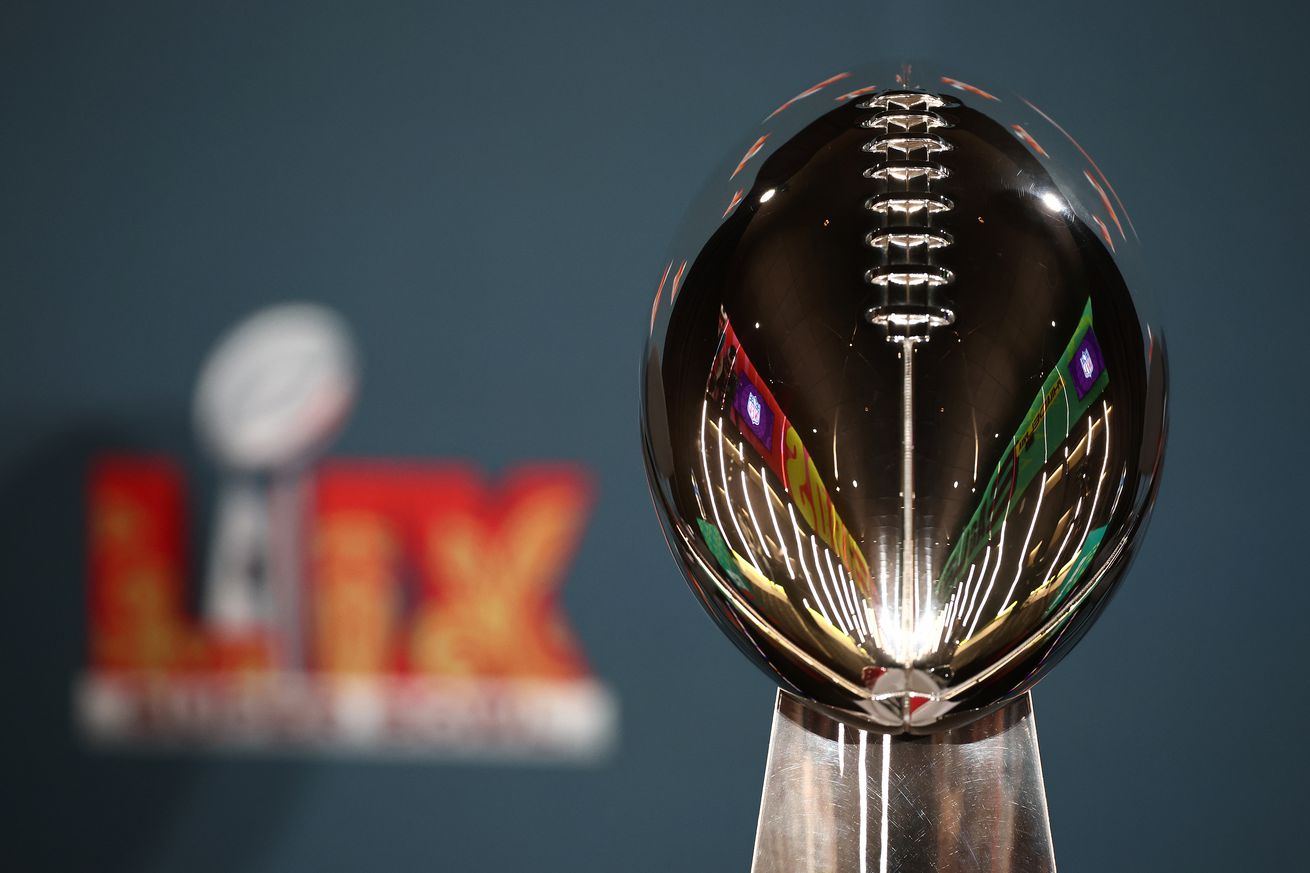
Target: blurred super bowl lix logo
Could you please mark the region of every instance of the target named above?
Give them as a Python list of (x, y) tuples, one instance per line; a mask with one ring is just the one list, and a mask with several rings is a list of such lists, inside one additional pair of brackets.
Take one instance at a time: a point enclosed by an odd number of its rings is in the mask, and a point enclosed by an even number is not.
[(222, 473), (198, 586), (188, 584), (186, 477), (168, 457), (113, 455), (96, 459), (89, 476), (89, 665), (75, 685), (75, 714), (85, 734), (97, 742), (257, 748), (270, 747), (468, 756), (588, 759), (603, 754), (613, 741), (618, 714), (612, 694), (591, 673), (561, 609), (557, 592), (591, 509), (592, 483), (585, 471), (562, 463), (522, 467), (493, 487), (466, 464), (318, 459), (347, 417), (359, 382), (350, 333), (337, 314), (314, 304), (286, 304), (257, 312), (222, 339), (202, 370), (194, 400), (198, 436)]

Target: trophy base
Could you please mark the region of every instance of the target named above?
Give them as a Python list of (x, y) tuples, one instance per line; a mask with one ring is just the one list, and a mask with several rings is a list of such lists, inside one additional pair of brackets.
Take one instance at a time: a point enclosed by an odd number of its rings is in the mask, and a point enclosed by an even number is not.
[(1003, 709), (961, 728), (929, 736), (881, 734), (837, 721), (787, 693), (778, 692), (752, 868), (753, 873), (799, 873), (839, 871), (917, 873), (930, 871), (1043, 873), (1056, 870), (1030, 695), (1025, 694)]

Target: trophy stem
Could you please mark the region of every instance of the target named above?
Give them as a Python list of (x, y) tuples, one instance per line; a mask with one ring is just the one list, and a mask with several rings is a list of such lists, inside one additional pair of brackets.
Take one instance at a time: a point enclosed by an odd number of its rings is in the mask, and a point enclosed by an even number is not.
[(885, 735), (836, 720), (781, 690), (777, 699), (751, 873), (833, 873), (837, 871), (923, 873), (930, 871), (1009, 873), (1045, 873), (1056, 870), (1030, 694), (1025, 694), (1004, 708), (961, 728), (929, 736)]

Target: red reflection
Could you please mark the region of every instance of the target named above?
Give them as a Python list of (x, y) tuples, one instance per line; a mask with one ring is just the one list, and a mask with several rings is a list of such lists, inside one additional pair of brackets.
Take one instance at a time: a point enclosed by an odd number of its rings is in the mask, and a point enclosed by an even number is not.
[(869, 85), (864, 87), (850, 91), (835, 98), (835, 102), (843, 102), (861, 96), (874, 93), (878, 89), (873, 85)]
[(1121, 236), (1126, 239), (1122, 226), (1102, 186), (1085, 170), (1084, 175), (1087, 180), (1097, 192), (1106, 210), (1110, 217), (1114, 222)]
[(682, 281), (684, 277), (688, 262), (684, 259), (681, 263), (672, 283), (670, 300), (671, 306), (674, 301), (680, 289)]
[(663, 289), (667, 280), (669, 272), (672, 266), (671, 260), (664, 271), (651, 307), (650, 320), (650, 332), (653, 333), (654, 325)]
[(843, 72), (822, 81), (792, 98), (780, 106), (767, 116), (765, 120), (766, 122), (771, 119), (797, 102), (814, 94), (831, 84), (851, 76), (849, 72)]
[(1049, 158), (1049, 154), (1045, 150), (1020, 124), (1013, 124), (1012, 128), (1018, 137), (1030, 147), (1034, 151), (1044, 157)]
[(744, 194), (744, 189), (738, 189), (731, 198), (730, 202), (724, 212), (722, 218), (726, 219), (741, 202)]
[(942, 76), (941, 80), (944, 84), (957, 89), (983, 98), (989, 100), (999, 102), (999, 98), (975, 86), (950, 77)]
[(757, 155), (771, 134), (764, 134), (748, 149), (732, 173), (730, 179), (735, 177), (753, 157)]

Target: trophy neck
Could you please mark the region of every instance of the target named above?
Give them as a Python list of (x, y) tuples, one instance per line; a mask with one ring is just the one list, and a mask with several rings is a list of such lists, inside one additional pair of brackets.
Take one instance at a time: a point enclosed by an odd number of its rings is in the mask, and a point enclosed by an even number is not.
[(799, 873), (847, 871), (912, 873), (977, 871), (1039, 873), (1055, 870), (1044, 786), (1030, 696), (1025, 694), (1002, 709), (960, 728), (928, 736), (882, 734), (835, 720), (786, 692), (778, 692), (751, 873)]

